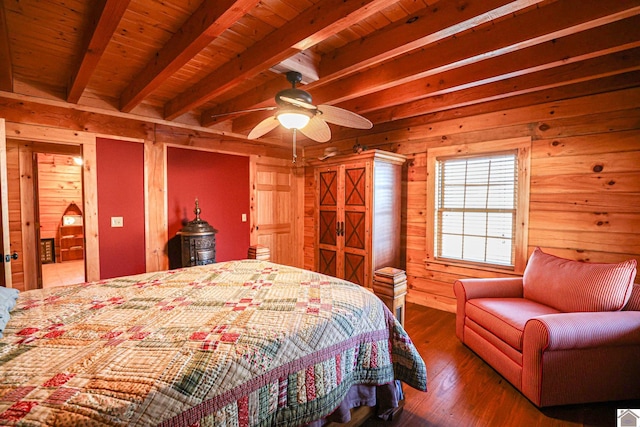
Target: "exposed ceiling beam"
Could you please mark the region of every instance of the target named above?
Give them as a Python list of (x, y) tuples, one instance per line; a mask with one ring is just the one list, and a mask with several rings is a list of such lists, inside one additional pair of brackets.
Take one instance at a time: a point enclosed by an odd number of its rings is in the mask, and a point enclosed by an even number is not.
[(116, 29), (131, 0), (104, 0), (102, 7), (96, 7), (96, 14), (89, 24), (83, 42), (83, 48), (81, 53), (79, 62), (74, 73), (71, 78), (67, 93), (67, 101), (73, 103), (77, 103), (85, 89), (89, 81)]
[[(156, 125), (161, 125), (183, 129), (187, 132), (197, 132), (221, 138), (247, 141), (246, 135), (210, 128), (206, 128), (164, 120), (159, 118), (145, 117), (130, 113), (125, 113), (118, 110), (108, 110), (103, 108), (70, 103), (61, 100), (41, 98), (31, 96), (0, 91), (0, 105), (9, 105), (9, 109), (16, 111), (15, 115), (10, 121), (21, 122), (26, 116), (33, 115), (35, 111), (47, 111), (48, 118), (42, 120), (51, 126), (114, 135), (122, 135), (134, 138), (151, 138)], [(65, 122), (61, 123), (58, 117), (64, 117)], [(131, 129), (135, 130), (135, 136), (130, 133)], [(95, 123), (91, 126), (86, 124), (91, 121)], [(72, 112), (69, 114), (64, 114), (60, 111)], [(265, 138), (258, 141), (270, 141)], [(53, 110), (57, 112), (49, 114), (48, 113)], [(34, 108), (33, 104), (40, 107)]]
[(12, 63), (10, 51), (10, 45), (4, 6), (2, 2), (0, 2), (0, 90), (7, 91), (13, 91), (13, 84)]
[[(359, 39), (339, 49), (333, 54), (322, 58), (318, 73), (322, 81), (317, 83), (311, 82), (304, 88), (311, 91), (315, 86), (325, 84), (334, 79), (387, 60), (447, 37), (525, 8), (543, 0), (522, 0), (513, 2), (508, 0), (475, 0), (462, 5), (451, 2), (444, 2), (419, 10), (408, 20), (400, 21), (383, 28), (363, 39)], [(215, 117), (228, 112), (258, 108), (272, 103), (274, 92), (262, 89), (258, 89), (229, 101), (219, 106), (203, 112), (201, 122), (202, 126), (208, 126), (216, 122)]]
[(204, 0), (197, 10), (131, 82), (121, 95), (120, 100), (120, 110), (128, 112), (142, 102), (144, 98), (157, 88), (216, 38), (259, 3), (259, 0)]
[(429, 96), (434, 96), (540, 71), (561, 67), (566, 64), (584, 61), (613, 53), (624, 52), (637, 47), (640, 43), (631, 36), (634, 27), (640, 25), (640, 16), (550, 41), (467, 65), (453, 70), (432, 75), (343, 103), (341, 107), (353, 110), (361, 114), (409, 102)]
[(323, 0), (302, 12), (296, 20), (290, 21), (253, 45), (234, 60), (229, 62), (211, 73), (198, 83), (165, 104), (165, 118), (171, 120), (231, 89), (237, 84), (282, 61), (324, 40), (334, 34), (381, 10), (389, 5), (388, 0), (363, 0), (359, 1)]
[[(640, 70), (640, 47), (635, 49), (623, 51), (597, 57), (583, 61), (567, 63), (556, 68), (550, 68), (497, 81), (452, 92), (444, 90), (440, 93), (432, 93), (427, 97), (420, 97), (413, 101), (390, 106), (382, 109), (377, 108), (366, 117), (377, 124), (419, 116), (425, 114), (482, 103), (573, 84), (631, 72), (636, 72)], [(437, 75), (432, 78), (437, 79)]]

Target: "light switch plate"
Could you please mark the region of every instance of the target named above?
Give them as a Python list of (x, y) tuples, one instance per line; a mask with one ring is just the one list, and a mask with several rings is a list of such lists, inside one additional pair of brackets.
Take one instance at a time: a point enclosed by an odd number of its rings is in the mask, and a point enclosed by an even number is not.
[(115, 228), (116, 227), (123, 227), (123, 217), (111, 217), (111, 227)]
[(242, 215), (242, 222), (246, 222), (247, 220), (247, 215), (248, 214), (244, 213)]

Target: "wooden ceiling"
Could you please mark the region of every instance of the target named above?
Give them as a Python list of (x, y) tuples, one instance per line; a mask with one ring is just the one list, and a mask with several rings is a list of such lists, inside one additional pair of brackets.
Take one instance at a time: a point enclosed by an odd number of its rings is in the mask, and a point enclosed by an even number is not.
[[(289, 86), (282, 71), (297, 70), (305, 76), (303, 88), (312, 94), (314, 103), (335, 105), (362, 114), (379, 127), (399, 126), (406, 120), (424, 120), (446, 111), (503, 100), (507, 102), (545, 102), (551, 90), (560, 98), (638, 84), (640, 63), (640, 0), (396, 0), (0, 0), (0, 92), (67, 102), (74, 108), (96, 108), (109, 114), (127, 115), (215, 129), (241, 138), (271, 112), (229, 113), (273, 106), (275, 93)], [(278, 138), (278, 130), (265, 135), (264, 140)]]

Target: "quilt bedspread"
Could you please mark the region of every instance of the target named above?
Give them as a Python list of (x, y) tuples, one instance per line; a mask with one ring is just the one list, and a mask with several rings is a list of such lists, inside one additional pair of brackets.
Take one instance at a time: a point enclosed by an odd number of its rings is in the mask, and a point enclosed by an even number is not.
[(219, 426), (300, 425), (330, 414), (353, 384), (381, 385), (398, 379), (420, 390), (426, 390), (426, 367), (408, 336), (386, 308), (370, 291), (348, 282), (300, 269), (257, 260), (241, 260), (21, 293), (0, 345), (0, 425), (69, 426), (99, 425), (112, 426)]

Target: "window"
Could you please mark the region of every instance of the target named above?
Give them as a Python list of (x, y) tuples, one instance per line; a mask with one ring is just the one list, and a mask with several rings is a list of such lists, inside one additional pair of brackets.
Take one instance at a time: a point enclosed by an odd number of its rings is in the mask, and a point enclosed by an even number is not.
[(460, 147), (445, 147), (429, 150), (428, 157), (429, 176), (428, 185), (429, 216), (433, 218), (432, 237), (428, 237), (429, 260), (455, 263), (481, 265), (488, 267), (520, 271), (526, 261), (526, 226), (528, 198), (529, 138), (490, 142), (465, 146), (463, 151)]
[(514, 248), (517, 177), (517, 158), (515, 153), (436, 160), (436, 181), (435, 237), (436, 257), (514, 267)]

